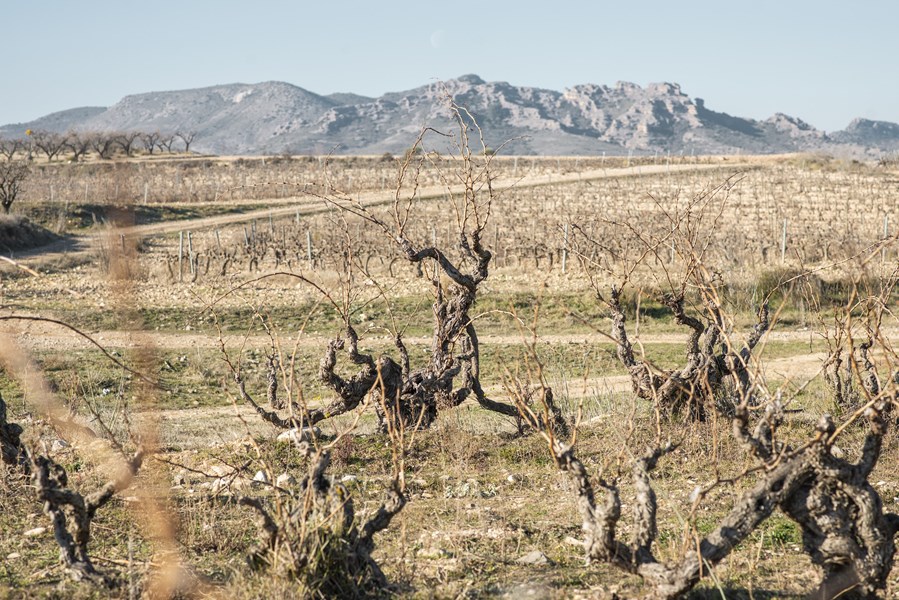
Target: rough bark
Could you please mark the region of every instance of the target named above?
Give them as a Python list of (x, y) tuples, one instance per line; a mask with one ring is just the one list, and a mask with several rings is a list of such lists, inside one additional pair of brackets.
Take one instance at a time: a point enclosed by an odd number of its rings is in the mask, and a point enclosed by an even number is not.
[(16, 423), (12, 423), (8, 422), (7, 404), (0, 394), (0, 458), (5, 465), (12, 468), (27, 467), (27, 463), (21, 441), (22, 427)]
[(738, 348), (731, 345), (728, 338), (722, 335), (719, 308), (710, 302), (706, 305), (707, 324), (684, 312), (684, 296), (663, 296), (662, 301), (672, 312), (675, 322), (690, 328), (686, 346), (686, 363), (679, 369), (659, 370), (642, 360), (636, 359), (626, 328), (626, 317), (621, 304), (621, 289), (612, 288), (609, 303), (612, 319), (612, 336), (616, 343), (618, 358), (628, 371), (634, 392), (638, 397), (655, 402), (665, 416), (682, 416), (690, 420), (702, 421), (706, 419), (710, 410), (722, 409), (732, 413), (735, 407), (747, 401), (753, 403), (749, 372), (751, 353), (770, 326), (767, 305), (762, 306), (758, 314), (758, 322), (750, 332), (745, 344)]
[(269, 406), (276, 410), (280, 410), (285, 408), (283, 398), (279, 398), (278, 393), (278, 362), (277, 358), (273, 352), (268, 361), (268, 377), (267, 398)]
[(51, 520), (55, 539), (60, 549), (60, 559), (70, 576), (76, 580), (86, 580), (106, 585), (113, 583), (110, 578), (96, 570), (89, 553), (92, 522), (98, 510), (104, 506), (119, 492), (129, 487), (141, 466), (145, 455), (143, 448), (139, 448), (130, 460), (126, 462), (123, 474), (87, 496), (69, 489), (65, 469), (49, 458), (29, 451), (33, 482), (45, 513)]

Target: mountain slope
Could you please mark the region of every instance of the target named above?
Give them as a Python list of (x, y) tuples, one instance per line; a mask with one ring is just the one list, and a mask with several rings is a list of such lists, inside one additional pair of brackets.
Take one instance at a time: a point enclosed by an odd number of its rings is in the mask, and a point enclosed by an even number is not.
[(10, 124), (0, 128), (0, 136), (14, 138), (25, 136), (25, 132), (30, 129), (36, 131), (43, 130), (61, 132), (65, 132), (73, 129), (78, 125), (106, 111), (106, 107), (79, 107), (49, 114), (27, 123)]
[(102, 131), (129, 130), (196, 131), (195, 149), (220, 154), (297, 153), (395, 153), (405, 151), (424, 125), (446, 130), (451, 124), (447, 106), (449, 96), (472, 113), (483, 129), (488, 146), (495, 148), (505, 144), (506, 153), (539, 154), (765, 153), (807, 151), (877, 155), (899, 149), (899, 124), (856, 119), (843, 131), (827, 134), (798, 119), (779, 113), (763, 121), (737, 117), (709, 109), (702, 99), (688, 97), (677, 84), (661, 83), (644, 87), (622, 81), (612, 86), (585, 84), (560, 91), (485, 81), (476, 75), (465, 75), (455, 79), (371, 98), (346, 92), (322, 96), (286, 83), (232, 84), (198, 89), (131, 95), (109, 108), (83, 108), (51, 114), (33, 122), (0, 128), (1, 136), (21, 135), (25, 128), (65, 131), (70, 129)]
[(864, 147), (873, 147), (891, 151), (899, 150), (899, 124), (889, 122), (864, 119), (855, 119), (843, 130), (832, 135), (833, 139), (839, 143), (854, 144)]

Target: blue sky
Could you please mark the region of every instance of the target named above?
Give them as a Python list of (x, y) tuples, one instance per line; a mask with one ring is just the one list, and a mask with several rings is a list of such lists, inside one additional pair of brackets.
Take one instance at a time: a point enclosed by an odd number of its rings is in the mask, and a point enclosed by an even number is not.
[(375, 96), (473, 72), (487, 79), (560, 90), (579, 83), (676, 82), (691, 96), (704, 98), (709, 109), (762, 119), (780, 110), (828, 131), (841, 129), (855, 116), (899, 122), (899, 2), (891, 1), (667, 1), (517, 1), (325, 1), (89, 0), (0, 0), (0, 29), (4, 59), (0, 77), (0, 123), (26, 121), (56, 110), (87, 105), (110, 105), (126, 94), (228, 83), (282, 80), (322, 94), (345, 91)]

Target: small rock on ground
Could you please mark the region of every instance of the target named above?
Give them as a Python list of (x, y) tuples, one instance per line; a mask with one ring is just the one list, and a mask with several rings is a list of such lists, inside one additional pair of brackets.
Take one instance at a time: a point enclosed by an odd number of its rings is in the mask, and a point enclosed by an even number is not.
[(553, 563), (545, 554), (538, 550), (535, 550), (517, 559), (516, 562), (520, 564), (537, 565), (549, 565)]
[(296, 479), (291, 475), (287, 473), (281, 473), (276, 479), (276, 487), (287, 487), (292, 486), (296, 484)]

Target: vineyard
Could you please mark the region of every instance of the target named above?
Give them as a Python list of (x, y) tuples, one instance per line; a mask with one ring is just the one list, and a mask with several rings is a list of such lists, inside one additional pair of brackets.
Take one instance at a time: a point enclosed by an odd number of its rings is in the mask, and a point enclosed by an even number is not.
[(12, 211), (49, 231), (46, 246), (3, 253), (0, 369), (0, 515), (0, 597), (502, 597), (667, 598), (896, 597), (899, 571), (893, 568), (899, 487), (893, 407), (897, 401), (899, 172), (890, 166), (811, 156), (512, 158), (480, 147), (459, 112), (454, 151), (436, 150), (423, 135), (404, 157), (161, 157), (34, 163)]
[[(697, 196), (710, 202), (726, 204), (727, 210), (713, 217), (719, 229), (709, 248), (728, 277), (741, 284), (771, 272), (791, 268), (810, 268), (865, 250), (891, 235), (891, 223), (899, 222), (891, 197), (899, 191), (899, 181), (879, 173), (810, 171), (791, 165), (714, 170), (714, 176), (704, 172), (683, 172), (559, 183), (547, 183), (530, 187), (518, 186), (497, 195), (495, 214), (485, 235), (494, 255), (493, 269), (529, 285), (526, 279), (535, 273), (558, 275), (564, 288), (579, 289), (590, 269), (575, 257), (578, 251), (587, 252), (586, 259), (595, 260), (599, 247), (577, 248), (580, 238), (598, 239), (621, 255), (638, 251), (641, 241), (624, 225), (628, 222), (664, 228), (666, 210), (686, 208)], [(190, 232), (149, 243), (161, 267), (157, 277), (175, 282), (220, 281), (236, 275), (282, 269), (333, 270), (342, 258), (341, 229), (333, 227), (334, 209), (313, 196), (304, 200), (305, 209), (319, 214), (305, 216), (298, 211), (286, 218), (267, 215), (236, 225)], [(350, 220), (354, 251), (367, 267), (395, 278), (406, 265), (384, 245), (379, 232)], [(446, 217), (449, 198), (445, 194), (422, 203), (417, 222), (409, 224), (415, 236), (438, 247), (453, 243), (455, 223)], [(655, 264), (671, 264), (677, 259), (670, 245), (655, 257)], [(894, 248), (882, 250), (882, 262), (897, 255)]]

